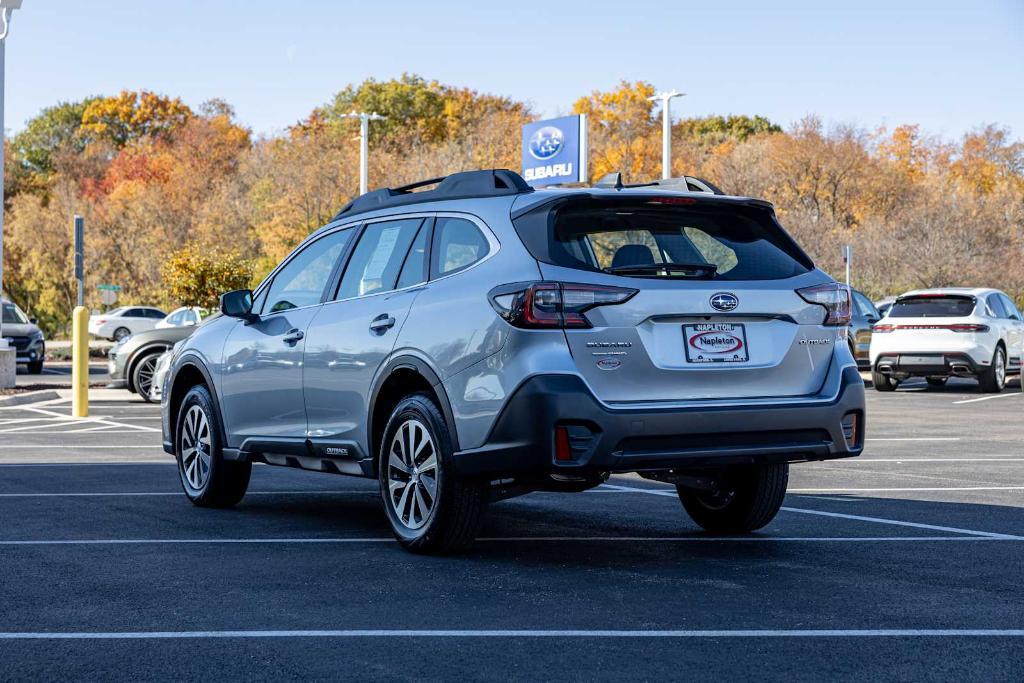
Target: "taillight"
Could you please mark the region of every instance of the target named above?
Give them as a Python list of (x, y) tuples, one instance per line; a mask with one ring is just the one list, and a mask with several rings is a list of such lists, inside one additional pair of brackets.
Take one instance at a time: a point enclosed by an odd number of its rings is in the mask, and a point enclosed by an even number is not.
[(989, 326), (982, 324), (965, 324), (896, 324), (877, 325), (872, 328), (873, 333), (882, 333), (891, 332), (897, 330), (945, 330), (960, 333), (984, 333), (989, 331)]
[(552, 282), (526, 282), (500, 286), (490, 291), (488, 297), (492, 306), (501, 317), (516, 327), (534, 329), (588, 328), (592, 326), (583, 313), (598, 306), (621, 304), (637, 294), (637, 289), (598, 285)]
[(842, 284), (833, 282), (825, 285), (814, 286), (796, 290), (797, 294), (806, 302), (822, 306), (826, 311), (826, 316), (822, 324), (826, 326), (848, 326), (851, 321), (851, 298), (849, 288)]

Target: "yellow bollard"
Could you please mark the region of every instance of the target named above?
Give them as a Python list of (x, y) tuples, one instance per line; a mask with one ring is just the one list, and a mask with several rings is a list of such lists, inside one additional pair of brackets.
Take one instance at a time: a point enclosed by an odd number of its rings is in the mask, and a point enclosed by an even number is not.
[(72, 319), (73, 332), (72, 341), (72, 417), (88, 417), (89, 412), (88, 399), (89, 369), (88, 310), (83, 306), (79, 306), (74, 309)]

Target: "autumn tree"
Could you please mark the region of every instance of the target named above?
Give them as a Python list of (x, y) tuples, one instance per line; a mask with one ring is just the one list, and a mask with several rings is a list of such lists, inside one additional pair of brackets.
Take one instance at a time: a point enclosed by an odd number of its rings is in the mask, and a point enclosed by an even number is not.
[(101, 98), (91, 101), (82, 114), (82, 131), (99, 138), (110, 140), (118, 147), (122, 147), (132, 141), (148, 137), (157, 138), (166, 138), (183, 125), (195, 114), (178, 98), (172, 98), (143, 90), (139, 91), (122, 91), (118, 96)]
[(217, 309), (220, 295), (226, 292), (251, 287), (254, 267), (252, 261), (230, 251), (206, 248), (196, 243), (191, 243), (172, 253), (162, 269), (162, 279), (171, 298), (182, 305), (203, 307), (212, 310)]
[(591, 151), (590, 156), (590, 175), (597, 178), (614, 171), (620, 171), (630, 180), (660, 177), (660, 129), (654, 117), (654, 103), (648, 99), (655, 94), (655, 87), (648, 83), (623, 81), (613, 90), (605, 92), (596, 91), (577, 100), (571, 113), (588, 115)]

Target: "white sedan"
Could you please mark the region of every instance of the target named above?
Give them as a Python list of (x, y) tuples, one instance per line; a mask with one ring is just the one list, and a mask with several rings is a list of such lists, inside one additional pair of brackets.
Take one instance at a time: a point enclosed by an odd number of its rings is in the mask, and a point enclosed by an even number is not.
[(1024, 347), (1024, 317), (1009, 297), (999, 290), (980, 288), (943, 288), (911, 291), (897, 298), (885, 318), (873, 327), (870, 354), (874, 387), (880, 391), (894, 391), (900, 382), (910, 377), (925, 377), (930, 386), (941, 386), (952, 376), (977, 378), (983, 392), (999, 392), (1005, 387), (1008, 374), (1020, 374)]
[(166, 317), (166, 313), (156, 307), (136, 306), (127, 306), (114, 309), (105, 313), (99, 313), (89, 316), (88, 329), (90, 335), (115, 341), (120, 341), (128, 336), (152, 329), (162, 320)]
[(159, 329), (174, 327), (193, 326), (198, 325), (209, 313), (207, 309), (196, 307), (181, 307), (173, 311), (163, 319), (157, 323), (155, 327)]

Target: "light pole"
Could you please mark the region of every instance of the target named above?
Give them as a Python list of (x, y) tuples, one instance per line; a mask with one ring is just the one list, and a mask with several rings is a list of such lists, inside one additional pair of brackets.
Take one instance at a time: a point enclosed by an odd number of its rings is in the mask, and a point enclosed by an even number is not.
[(672, 177), (671, 170), (671, 127), (670, 102), (673, 98), (683, 96), (686, 94), (673, 90), (669, 92), (661, 92), (647, 99), (654, 101), (660, 101), (662, 106), (663, 123), (662, 158), (662, 178), (667, 179)]
[(341, 115), (346, 118), (358, 118), (360, 121), (360, 195), (365, 194), (368, 190), (368, 143), (369, 121), (374, 120), (382, 120), (387, 117), (374, 113), (368, 113), (352, 111), (352, 113)]
[[(2, 297), (3, 289), (3, 220), (4, 190), (4, 144), (5, 136), (4, 125), (5, 47), (13, 11), (21, 8), (22, 0), (0, 0), (0, 297)], [(0, 365), (3, 364), (4, 356), (2, 352), (8, 349), (8, 343), (3, 335), (2, 322), (2, 305), (0, 305)], [(0, 366), (0, 377), (5, 376), (4, 368)]]

